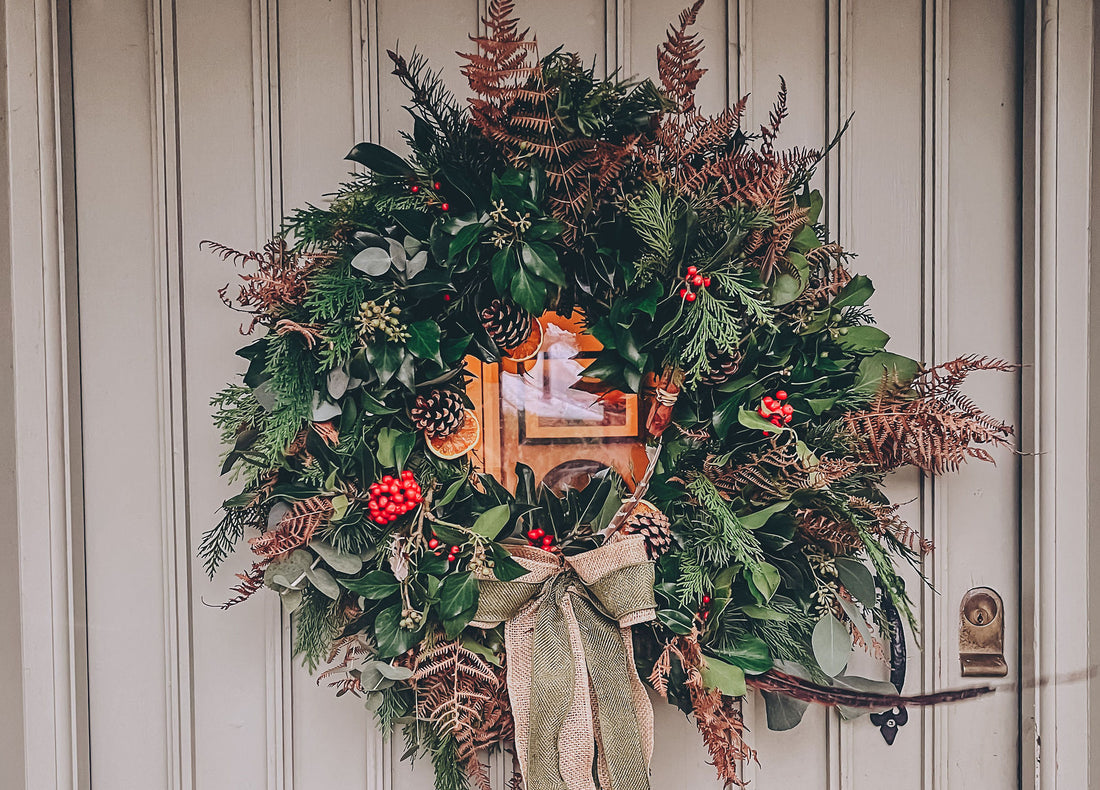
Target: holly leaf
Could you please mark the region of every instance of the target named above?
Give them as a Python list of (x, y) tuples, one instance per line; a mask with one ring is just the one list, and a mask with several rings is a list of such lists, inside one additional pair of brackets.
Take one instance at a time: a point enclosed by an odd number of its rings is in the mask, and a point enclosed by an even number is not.
[(491, 546), (491, 551), (494, 563), (493, 571), (496, 578), (501, 581), (512, 581), (526, 575), (527, 569), (515, 560), (504, 547), (494, 542)]

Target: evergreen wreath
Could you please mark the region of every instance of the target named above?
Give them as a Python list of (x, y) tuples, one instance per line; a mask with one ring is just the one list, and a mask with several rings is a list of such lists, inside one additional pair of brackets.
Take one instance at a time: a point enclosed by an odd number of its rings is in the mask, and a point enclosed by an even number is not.
[[(931, 368), (889, 351), (866, 306), (873, 283), (848, 269), (849, 255), (821, 225), (822, 196), (808, 184), (827, 150), (779, 150), (775, 144), (788, 107), (783, 84), (767, 123), (753, 134), (740, 126), (746, 100), (710, 118), (695, 106), (702, 44), (692, 29), (702, 0), (683, 12), (657, 51), (659, 83), (599, 77), (577, 55), (557, 50), (542, 57), (506, 0), (494, 0), (463, 70), (475, 97), (460, 105), (420, 54), (388, 56), (411, 97), (408, 157), (362, 142), (347, 157), (367, 170), (341, 187), (325, 208), (310, 206), (291, 215), (276, 238), (256, 253), (207, 244), (245, 269), (237, 292), (221, 291), (225, 303), (249, 316), (242, 332), (268, 330), (240, 351), (248, 371), (214, 398), (215, 421), (228, 448), (221, 470), (243, 486), (198, 548), (211, 576), (249, 529), (254, 560), (226, 608), (267, 586), (294, 616), (294, 648), (320, 681), (366, 699), (385, 735), (403, 726), (410, 754), (431, 757), (439, 790), (488, 785), (484, 754), (524, 734), (513, 760), (532, 790), (561, 786), (557, 764), (542, 778), (546, 682), (537, 669), (517, 701), (515, 677), (524, 674), (506, 650), (509, 612), (493, 614), (487, 597), (547, 578), (535, 602), (573, 610), (582, 629), (632, 624), (619, 649), (663, 697), (694, 717), (722, 781), (739, 786), (739, 766), (755, 754), (744, 740), (738, 699), (752, 686), (764, 691), (771, 727), (794, 727), (808, 702), (869, 708), (894, 705), (899, 691), (844, 674), (853, 646), (881, 655), (905, 620), (917, 627), (897, 561), (915, 562), (932, 547), (903, 521), (882, 491), (885, 474), (906, 465), (937, 475), (1008, 441), (1012, 428), (987, 416), (958, 390), (971, 371), (1011, 369), (1001, 361), (968, 356)], [(602, 347), (583, 374), (596, 393), (635, 392), (646, 406), (649, 468), (633, 482), (605, 469), (580, 490), (551, 491), (520, 463), (511, 492), (471, 458), (482, 428), (466, 394), (468, 355), (521, 373), (542, 342), (546, 314), (575, 315)], [(595, 775), (601, 787), (649, 786), (626, 780), (613, 744), (600, 744)], [(644, 578), (643, 604), (614, 612), (623, 587)], [(609, 576), (591, 571), (613, 551), (629, 558)], [(565, 567), (577, 572), (568, 586), (553, 582)], [(919, 704), (967, 694), (908, 699)], [(599, 698), (599, 717), (617, 713)]]

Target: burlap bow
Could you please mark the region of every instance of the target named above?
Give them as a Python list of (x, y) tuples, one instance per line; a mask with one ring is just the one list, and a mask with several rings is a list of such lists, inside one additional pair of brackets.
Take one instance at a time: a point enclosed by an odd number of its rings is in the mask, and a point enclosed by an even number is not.
[(602, 790), (650, 790), (648, 771), (653, 745), (653, 714), (649, 699), (635, 669), (630, 626), (655, 619), (654, 569), (639, 535), (564, 559), (533, 547), (517, 547), (512, 555), (529, 572), (515, 581), (482, 580), (474, 627), (490, 628), (505, 622), (508, 688), (515, 725), (517, 755), (527, 790), (596, 790), (593, 764)]

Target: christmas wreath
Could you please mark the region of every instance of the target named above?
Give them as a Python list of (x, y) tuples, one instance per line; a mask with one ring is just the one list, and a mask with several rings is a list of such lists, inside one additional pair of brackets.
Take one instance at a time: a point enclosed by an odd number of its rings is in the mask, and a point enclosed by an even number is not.
[[(657, 52), (658, 82), (598, 78), (578, 55), (556, 50), (542, 57), (506, 0), (493, 0), (463, 69), (475, 97), (460, 105), (419, 55), (388, 54), (411, 97), (407, 155), (362, 142), (347, 157), (364, 167), (326, 205), (298, 210), (260, 252), (209, 245), (244, 268), (238, 290), (221, 298), (267, 332), (240, 350), (248, 371), (213, 399), (226, 449), (222, 470), (243, 486), (199, 548), (211, 575), (247, 532), (255, 560), (226, 607), (267, 586), (294, 616), (294, 650), (338, 692), (364, 696), (385, 734), (404, 725), (412, 754), (430, 755), (440, 790), (488, 784), (483, 754), (504, 743), (529, 790), (570, 787), (646, 788), (654, 733), (643, 677), (660, 695), (694, 717), (721, 779), (737, 785), (739, 765), (754, 754), (744, 740), (738, 700), (752, 686), (764, 692), (771, 726), (793, 727), (808, 701), (859, 707), (893, 706), (898, 690), (844, 673), (854, 647), (879, 652), (915, 620), (896, 562), (917, 560), (932, 547), (903, 522), (882, 490), (885, 475), (905, 465), (937, 475), (1006, 442), (1012, 428), (986, 416), (958, 391), (969, 372), (1010, 366), (970, 356), (931, 368), (889, 351), (866, 306), (874, 288), (821, 225), (822, 196), (809, 185), (825, 150), (779, 150), (775, 142), (787, 111), (785, 87), (758, 133), (741, 128), (745, 100), (710, 118), (694, 104), (702, 45), (692, 30), (701, 1), (682, 13)], [(507, 485), (478, 458), (485, 419), (469, 396), (479, 370), (522, 381), (538, 364), (547, 339), (571, 321), (594, 343), (575, 387), (594, 405), (636, 398), (645, 452), (632, 468), (593, 470), (573, 486), (538, 483), (530, 466), (516, 463)]]

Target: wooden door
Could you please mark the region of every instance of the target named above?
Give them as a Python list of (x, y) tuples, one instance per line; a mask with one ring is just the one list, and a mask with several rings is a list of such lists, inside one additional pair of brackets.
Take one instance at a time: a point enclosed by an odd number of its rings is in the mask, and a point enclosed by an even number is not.
[[(203, 605), (222, 601), (243, 556), (208, 583), (193, 558), (195, 545), (229, 488), (217, 475), (218, 448), (207, 399), (241, 367), (233, 354), (239, 320), (216, 297), (233, 272), (197, 247), (207, 237), (245, 248), (262, 243), (283, 211), (329, 192), (348, 171), (342, 155), (361, 138), (399, 147), (405, 95), (387, 68), (386, 47), (424, 50), (464, 97), (457, 58), (484, 7), (480, 0), (115, 0), (73, 4), (72, 15), (87, 583), (90, 745), (93, 788), (429, 788), (430, 767), (400, 763), (401, 743), (382, 744), (361, 705), (321, 688), (288, 656), (289, 627), (272, 595), (226, 612)], [(818, 177), (829, 198), (828, 223), (878, 285), (873, 308), (898, 351), (928, 361), (974, 352), (1020, 358), (1019, 79), (1017, 8), (1006, 0), (707, 0), (700, 29), (707, 42), (702, 101), (712, 111), (751, 91), (749, 119), (762, 120), (783, 74), (791, 90), (785, 143), (819, 145), (854, 111), (853, 126)], [(755, 788), (1009, 788), (1017, 785), (1018, 701), (1011, 690), (980, 701), (911, 715), (891, 747), (865, 718), (847, 723), (817, 709), (793, 732), (769, 733), (754, 699), (745, 708), (762, 766), (749, 772)], [(924, 650), (911, 643), (907, 691), (961, 686), (956, 641), (959, 601), (970, 587), (990, 585), (1007, 603), (1009, 681), (1017, 676), (1019, 571), (1018, 463), (1005, 452), (996, 467), (975, 464), (934, 484), (910, 474), (897, 474), (890, 492), (938, 549), (921, 568), (934, 587), (919, 587)], [(680, 5), (656, 0), (523, 2), (517, 4), (546, 52), (561, 43), (626, 74), (653, 74), (655, 46)], [(692, 726), (670, 707), (658, 705), (654, 787), (718, 787)], [(970, 390), (994, 413), (1016, 421), (1019, 381), (1008, 375), (975, 380)], [(867, 672), (886, 672), (869, 657)]]

